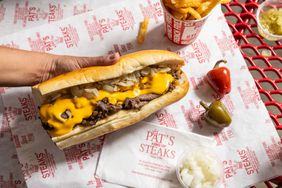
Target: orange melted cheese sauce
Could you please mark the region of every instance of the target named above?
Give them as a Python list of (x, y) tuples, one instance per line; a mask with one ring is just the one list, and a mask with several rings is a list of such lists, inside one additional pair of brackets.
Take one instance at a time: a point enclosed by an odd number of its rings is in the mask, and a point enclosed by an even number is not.
[[(62, 98), (57, 99), (53, 104), (46, 104), (42, 105), (39, 112), (42, 121), (46, 123), (54, 129), (48, 131), (53, 136), (58, 136), (66, 134), (72, 131), (73, 127), (77, 124), (81, 123), (83, 119), (90, 117), (94, 109), (96, 102), (103, 99), (107, 97), (110, 103), (115, 104), (117, 103), (122, 104), (126, 98), (133, 98), (143, 94), (148, 94), (152, 93), (157, 94), (162, 94), (168, 90), (170, 83), (172, 83), (174, 79), (171, 74), (165, 73), (157, 73), (151, 77), (144, 77), (141, 81), (142, 84), (148, 84), (148, 88), (147, 86), (146, 89), (141, 89), (137, 83), (131, 90), (125, 91), (113, 92), (111, 93), (104, 90), (99, 90), (99, 95), (92, 99), (88, 99), (84, 97), (79, 97), (70, 99)], [(65, 112), (66, 110), (70, 110), (71, 116), (67, 119), (61, 118), (61, 114)]]

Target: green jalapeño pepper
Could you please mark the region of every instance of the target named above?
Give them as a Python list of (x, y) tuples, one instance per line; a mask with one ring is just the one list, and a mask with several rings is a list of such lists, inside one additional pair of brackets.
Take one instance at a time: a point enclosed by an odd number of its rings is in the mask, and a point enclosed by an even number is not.
[(214, 126), (222, 128), (226, 127), (230, 125), (232, 121), (230, 114), (225, 106), (221, 101), (217, 100), (216, 100), (213, 102), (208, 106), (203, 102), (201, 100), (200, 104), (204, 107), (206, 111), (205, 114), (205, 118), (206, 122)]

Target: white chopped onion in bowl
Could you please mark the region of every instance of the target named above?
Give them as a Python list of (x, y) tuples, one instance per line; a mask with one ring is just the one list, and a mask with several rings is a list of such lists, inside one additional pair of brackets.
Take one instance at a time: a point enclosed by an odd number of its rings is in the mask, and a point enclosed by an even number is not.
[(187, 152), (181, 156), (181, 157), (178, 163), (177, 174), (177, 176), (180, 182), (184, 187), (189, 188), (216, 188), (222, 177), (222, 167), (219, 162), (215, 155), (205, 151), (194, 151), (190, 153), (188, 152)]

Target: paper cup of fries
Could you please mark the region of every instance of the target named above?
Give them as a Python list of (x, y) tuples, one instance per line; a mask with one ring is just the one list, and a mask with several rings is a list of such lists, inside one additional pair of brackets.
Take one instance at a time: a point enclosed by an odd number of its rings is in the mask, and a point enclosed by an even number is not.
[(217, 4), (222, 3), (223, 0), (160, 0), (164, 11), (164, 26), (166, 35), (168, 39), (177, 44), (184, 45), (190, 44), (195, 41), (201, 30), (204, 24), (211, 13), (213, 9)]

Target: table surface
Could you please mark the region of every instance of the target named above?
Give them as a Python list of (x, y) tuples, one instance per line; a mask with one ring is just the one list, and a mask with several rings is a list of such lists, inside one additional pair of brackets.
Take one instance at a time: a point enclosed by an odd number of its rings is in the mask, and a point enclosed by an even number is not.
[[(222, 5), (222, 9), (227, 20), (229, 26), (245, 60), (258, 88), (261, 97), (269, 112), (271, 118), (281, 138), (282, 138), (282, 40), (274, 42), (269, 41), (261, 37), (258, 33), (257, 24), (255, 15), (258, 7), (264, 0), (234, 0), (225, 5)], [(267, 187), (273, 187), (269, 182), (264, 182)], [(282, 177), (276, 179), (276, 182), (282, 183)], [(265, 56), (264, 53), (268, 53), (272, 55)], [(264, 186), (260, 185), (256, 187), (266, 187)]]
[[(257, 86), (261, 97), (269, 112), (274, 124), (281, 135), (282, 125), (282, 40), (275, 42), (269, 41), (261, 37), (258, 33), (255, 14), (259, 4), (263, 2), (262, 0), (235, 0), (228, 4), (222, 6), (222, 9), (228, 22), (228, 24), (240, 48), (244, 58), (252, 75), (255, 80)], [(269, 56), (263, 56), (264, 52), (272, 54)]]

